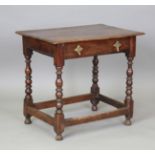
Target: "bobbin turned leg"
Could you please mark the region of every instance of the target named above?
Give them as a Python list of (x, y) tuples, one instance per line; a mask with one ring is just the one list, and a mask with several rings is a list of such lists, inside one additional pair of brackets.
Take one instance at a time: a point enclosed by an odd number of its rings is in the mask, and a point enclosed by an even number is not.
[(63, 138), (62, 133), (64, 130), (64, 119), (63, 108), (62, 110), (63, 106), (63, 103), (62, 98), (63, 94), (62, 89), (63, 82), (62, 78), (61, 74), (62, 76), (62, 67), (56, 67), (56, 72), (57, 76), (56, 81), (56, 96), (57, 102), (56, 106), (55, 119), (55, 131), (57, 135), (56, 136), (56, 140), (62, 140)]
[(26, 74), (25, 79), (25, 92), (26, 94), (24, 100), (24, 112), (25, 120), (25, 124), (31, 124), (31, 114), (30, 116), (27, 112), (27, 107), (29, 106), (33, 106), (32, 91), (32, 82), (31, 77), (32, 79), (31, 75), (32, 73), (31, 64), (32, 50), (28, 49), (29, 48), (24, 48), (24, 55), (26, 64), (25, 73)]
[(94, 94), (94, 98), (92, 100), (91, 98), (92, 107), (92, 111), (97, 111), (97, 105), (99, 101), (98, 97), (99, 93), (98, 78), (98, 64), (99, 60), (98, 62), (98, 56), (96, 56), (98, 55), (94, 56), (93, 61), (93, 68), (92, 72), (93, 76), (92, 81), (93, 83), (91, 89), (91, 93)]
[(133, 79), (132, 81), (133, 71), (132, 66), (133, 62), (133, 58), (132, 57), (128, 57), (127, 55), (128, 64), (127, 75), (126, 86), (126, 90), (125, 105), (128, 107), (129, 111), (128, 109), (128, 114), (126, 115), (126, 119), (124, 123), (126, 125), (131, 125), (132, 123), (131, 124), (131, 119), (133, 116), (133, 106), (134, 102), (132, 98), (132, 89)]

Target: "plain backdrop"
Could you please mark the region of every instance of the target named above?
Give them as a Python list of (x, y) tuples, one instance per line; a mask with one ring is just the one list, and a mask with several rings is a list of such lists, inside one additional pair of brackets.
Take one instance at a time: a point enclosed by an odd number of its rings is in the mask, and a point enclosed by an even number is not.
[[(154, 19), (155, 15), (155, 6), (0, 6), (0, 149), (155, 149), (155, 84), (154, 80), (155, 72), (155, 33), (154, 29), (155, 25)], [(50, 28), (81, 25), (95, 24), (100, 23), (140, 31), (147, 33), (143, 36), (137, 37), (137, 54), (134, 63), (134, 80), (133, 97), (135, 101), (134, 117), (132, 126), (127, 127), (122, 124), (124, 117), (115, 118), (72, 127), (65, 128), (64, 136), (64, 140), (60, 142), (55, 141), (55, 134), (52, 127), (34, 118), (32, 125), (23, 125), (24, 118), (22, 112), (23, 108), (24, 88), (24, 59), (22, 53), (22, 44), (21, 37), (15, 34), (15, 31), (20, 30)], [(123, 101), (125, 96), (125, 86), (127, 63), (126, 58), (123, 54), (99, 56), (99, 83), (102, 93), (118, 100)], [(70, 96), (90, 92), (92, 76), (92, 56), (85, 59), (69, 60), (65, 61), (65, 66), (63, 71), (64, 89), (64, 96)], [(33, 96), (35, 102), (54, 98), (55, 92), (55, 70), (52, 58), (41, 55), (35, 52), (32, 59), (33, 77)], [(65, 117), (72, 117), (92, 114), (90, 101), (64, 107)], [(108, 111), (114, 109), (100, 102), (98, 112)], [(54, 116), (54, 109), (48, 109), (46, 112)]]

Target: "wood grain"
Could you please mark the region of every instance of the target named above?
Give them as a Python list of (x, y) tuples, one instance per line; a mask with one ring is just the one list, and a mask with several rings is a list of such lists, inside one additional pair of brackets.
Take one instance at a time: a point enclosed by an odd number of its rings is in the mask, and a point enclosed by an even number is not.
[(21, 31), (17, 31), (17, 34), (19, 34), (23, 36), (30, 37), (36, 39), (37, 39), (48, 42), (54, 44), (58, 44), (75, 42), (84, 41), (104, 40), (108, 39), (121, 38), (135, 36), (144, 34), (145, 33), (133, 31), (115, 27), (102, 24), (97, 24), (95, 25), (88, 25), (71, 27), (61, 28), (45, 29), (37, 30)]
[[(67, 105), (75, 103), (81, 103), (83, 101), (90, 100), (94, 97), (93, 96), (92, 94), (84, 94), (82, 95), (74, 96), (61, 99), (63, 100), (63, 105)], [(56, 100), (48, 100), (50, 101), (37, 102), (39, 103), (34, 103), (35, 108), (40, 109), (44, 109), (49, 108), (56, 107), (57, 100), (56, 102)]]
[(99, 100), (103, 102), (108, 104), (117, 108), (120, 108), (125, 107), (125, 104), (122, 103), (113, 99), (101, 94), (99, 94)]
[[(134, 58), (136, 54), (136, 36), (144, 34), (144, 33), (124, 29), (105, 25), (101, 24), (97, 24), (93, 25), (80, 26), (64, 28), (48, 29), (25, 31), (18, 31), (17, 34), (22, 35), (23, 43), (24, 55), (26, 63), (25, 73), (26, 75), (25, 84), (24, 114), (26, 119), (25, 123), (30, 124), (31, 122), (30, 117), (33, 116), (49, 124), (54, 126), (54, 129), (56, 133), (56, 140), (62, 140), (63, 136), (62, 134), (64, 130), (65, 126), (80, 124), (114, 117), (124, 115), (126, 118), (125, 125), (131, 125), (131, 119), (133, 116), (133, 107), (132, 88), (133, 74), (132, 63)], [(98, 78), (98, 67), (99, 61), (98, 59), (99, 55), (115, 54), (119, 54), (122, 53), (126, 55), (128, 63), (127, 71), (126, 90), (126, 95), (125, 99), (124, 104), (120, 102), (103, 95), (99, 93)], [(55, 97), (56, 95), (56, 100), (41, 102), (34, 104), (32, 98), (32, 83), (31, 76), (32, 72), (31, 67), (31, 61), (32, 51), (40, 52), (38, 53), (51, 57), (55, 60), (53, 62), (56, 69), (56, 79), (55, 84), (56, 88)], [(63, 85), (62, 70), (64, 66), (67, 59), (80, 58), (88, 57), (89, 56), (93, 56), (93, 67), (92, 84), (90, 93), (66, 98), (63, 98)], [(77, 103), (81, 101), (85, 101), (87, 100), (91, 101), (93, 106), (93, 110), (97, 110), (97, 105), (99, 101), (106, 103), (117, 108), (116, 110), (104, 113), (75, 118), (65, 118), (63, 106), (68, 104)], [(55, 107), (56, 109), (54, 117), (50, 116), (39, 110), (47, 108), (51, 108)], [(78, 47), (80, 48), (80, 53), (77, 51)], [(82, 67), (81, 65), (79, 62), (79, 66)], [(68, 75), (71, 77), (73, 75)], [(120, 47), (116, 46), (119, 45)]]
[(54, 118), (50, 116), (47, 114), (45, 114), (45, 113), (38, 110), (32, 107), (27, 107), (27, 112), (31, 115), (47, 123), (51, 125), (54, 125)]
[(65, 125), (68, 126), (80, 124), (91, 122), (93, 121), (102, 120), (102, 119), (114, 117), (126, 114), (128, 109), (126, 108), (121, 108), (121, 109), (109, 112), (98, 114), (95, 115), (85, 116), (77, 118), (71, 118), (65, 119)]

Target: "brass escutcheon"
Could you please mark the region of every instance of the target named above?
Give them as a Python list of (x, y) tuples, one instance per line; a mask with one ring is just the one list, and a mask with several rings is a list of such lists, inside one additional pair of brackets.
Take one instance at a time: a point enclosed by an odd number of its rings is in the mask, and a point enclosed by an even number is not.
[(118, 41), (116, 41), (115, 44), (112, 45), (116, 48), (117, 53), (118, 52), (120, 51), (120, 47), (123, 45)]
[(80, 45), (76, 45), (78, 46), (73, 50), (80, 56), (83, 49)]

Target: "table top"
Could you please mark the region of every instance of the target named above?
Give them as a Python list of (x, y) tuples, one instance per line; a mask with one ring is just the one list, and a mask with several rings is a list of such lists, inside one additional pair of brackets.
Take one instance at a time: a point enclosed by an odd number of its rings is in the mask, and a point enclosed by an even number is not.
[(145, 33), (141, 32), (133, 31), (115, 27), (109, 26), (102, 24), (97, 24), (95, 25), (86, 25), (82, 26), (66, 27), (62, 28), (44, 29), (37, 30), (21, 31), (17, 31), (16, 33), (23, 36), (41, 40), (53, 44), (58, 44), (75, 42), (84, 41), (101, 40), (118, 38), (122, 38), (140, 35), (142, 35)]

